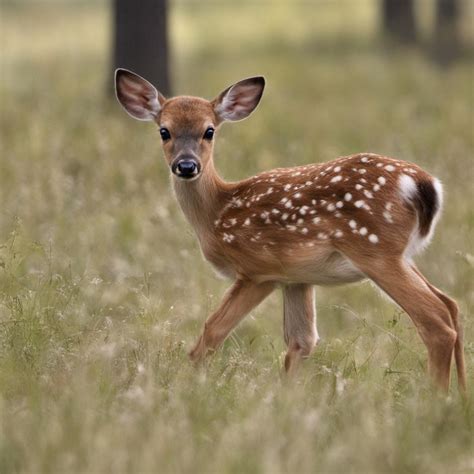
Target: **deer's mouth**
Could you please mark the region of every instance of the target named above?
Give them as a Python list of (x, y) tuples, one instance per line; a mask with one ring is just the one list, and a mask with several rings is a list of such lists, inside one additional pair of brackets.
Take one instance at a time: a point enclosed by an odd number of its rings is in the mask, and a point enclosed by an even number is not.
[(181, 158), (174, 161), (171, 168), (174, 175), (181, 179), (190, 180), (197, 177), (201, 170), (201, 165), (197, 160), (189, 158)]

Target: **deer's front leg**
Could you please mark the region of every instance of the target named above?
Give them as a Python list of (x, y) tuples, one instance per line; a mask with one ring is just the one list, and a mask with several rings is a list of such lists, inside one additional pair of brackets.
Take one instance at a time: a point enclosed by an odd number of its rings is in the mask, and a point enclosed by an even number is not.
[(290, 284), (283, 287), (284, 311), (284, 338), (287, 345), (288, 349), (285, 359), (285, 370), (290, 375), (294, 373), (301, 359), (310, 355), (319, 338), (316, 327), (316, 315), (314, 293), (314, 286), (306, 284)]
[(202, 360), (209, 350), (215, 350), (220, 345), (243, 318), (266, 297), (272, 292), (275, 286), (274, 282), (267, 282), (259, 284), (254, 283), (248, 280), (237, 280), (227, 291), (220, 306), (205, 322), (204, 329), (195, 346), (189, 353), (191, 360), (195, 361)]

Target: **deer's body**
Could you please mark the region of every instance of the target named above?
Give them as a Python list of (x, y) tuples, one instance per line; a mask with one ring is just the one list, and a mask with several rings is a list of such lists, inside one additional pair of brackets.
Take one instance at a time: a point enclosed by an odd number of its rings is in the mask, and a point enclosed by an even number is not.
[(439, 181), (414, 164), (370, 153), (356, 154), (325, 163), (274, 169), (241, 181), (228, 183), (221, 179), (214, 168), (212, 156), (214, 128), (224, 121), (244, 119), (258, 104), (264, 85), (262, 77), (244, 80), (227, 89), (213, 101), (184, 96), (166, 100), (151, 84), (129, 71), (119, 70), (117, 74), (118, 99), (134, 118), (155, 121), (160, 127), (165, 155), (173, 174), (173, 185), (178, 202), (197, 235), (204, 256), (219, 273), (234, 280), (219, 309), (207, 320), (202, 334), (190, 355), (195, 361), (203, 358), (209, 350), (216, 349), (243, 317), (278, 286), (282, 287), (284, 299), (284, 334), (288, 349), (284, 366), (292, 373), (301, 358), (310, 354), (318, 339), (313, 285), (332, 285), (355, 282), (369, 277), (411, 316), (428, 350), (430, 370), (438, 383), (446, 390), (449, 385), (451, 357), (455, 354), (459, 384), (464, 390), (465, 382), (462, 336), (456, 303), (428, 282), (413, 264), (412, 257), (429, 242), (441, 209), (442, 189)]
[[(406, 189), (400, 187), (400, 177), (416, 187), (416, 182), (433, 183), (434, 191), (437, 181), (414, 164), (372, 154), (357, 154), (327, 163), (275, 169), (236, 183), (225, 183), (218, 178), (212, 187), (217, 191), (216, 204), (205, 223), (197, 219), (194, 225), (205, 257), (220, 273), (235, 278), (246, 278), (258, 282), (268, 281), (309, 283), (323, 285), (350, 283), (366, 277), (345, 255), (344, 248), (354, 246), (374, 255), (395, 252), (410, 257), (428, 240), (429, 235), (420, 235), (416, 210)], [(177, 197), (188, 220), (193, 224), (193, 211), (188, 209), (187, 202), (197, 205), (212, 194), (204, 182), (196, 181), (177, 189)], [(432, 211), (434, 219), (440, 204), (437, 209)]]

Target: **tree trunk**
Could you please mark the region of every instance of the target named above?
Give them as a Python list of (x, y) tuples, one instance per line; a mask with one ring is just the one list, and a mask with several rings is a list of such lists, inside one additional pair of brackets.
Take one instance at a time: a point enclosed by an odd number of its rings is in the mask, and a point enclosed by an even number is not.
[(461, 40), (458, 26), (458, 22), (460, 15), (461, 6), (459, 0), (437, 0), (436, 7), (436, 19), (433, 44), (434, 48), (434, 53), (437, 59), (442, 63), (447, 63), (455, 59), (459, 56), (461, 49)]
[(416, 42), (417, 37), (416, 32), (416, 28), (414, 4), (414, 0), (382, 0), (382, 21), (384, 30), (390, 37), (399, 42), (407, 44)]
[(153, 84), (165, 95), (170, 95), (169, 56), (167, 33), (167, 0), (113, 0), (114, 17), (113, 68), (115, 69), (119, 67), (129, 69), (142, 76)]

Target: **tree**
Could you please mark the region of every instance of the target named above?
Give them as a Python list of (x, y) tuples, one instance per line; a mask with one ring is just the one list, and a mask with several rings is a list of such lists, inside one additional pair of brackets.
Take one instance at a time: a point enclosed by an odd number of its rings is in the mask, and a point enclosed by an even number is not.
[(414, 0), (382, 0), (382, 22), (384, 30), (389, 36), (398, 42), (406, 43), (406, 44), (416, 42), (417, 37), (416, 32), (415, 11), (414, 6)]
[(442, 63), (446, 63), (454, 59), (459, 55), (461, 48), (461, 40), (458, 26), (458, 22), (461, 8), (459, 0), (437, 0), (436, 7), (436, 15), (433, 46), (434, 46), (434, 53), (437, 59)]
[(114, 27), (113, 50), (113, 65), (114, 69), (119, 67), (129, 69), (144, 77), (155, 85), (165, 95), (170, 94), (169, 55), (167, 32), (167, 15), (168, 9), (167, 0), (114, 0), (113, 6), (114, 14), (113, 23)]

